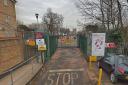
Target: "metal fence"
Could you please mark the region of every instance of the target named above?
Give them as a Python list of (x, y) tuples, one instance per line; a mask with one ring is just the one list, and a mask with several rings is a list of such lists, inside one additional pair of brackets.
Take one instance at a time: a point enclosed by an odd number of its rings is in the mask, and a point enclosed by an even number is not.
[[(21, 36), (24, 43), (24, 61), (21, 63), (12, 68), (5, 72), (1, 74), (0, 75), (0, 85), (24, 85), (30, 81), (32, 77), (34, 77), (39, 70), (39, 68), (40, 70), (44, 62), (42, 64), (42, 60), (43, 62), (45, 59), (45, 63), (46, 62), (51, 59), (52, 55), (53, 55), (57, 48), (57, 45), (58, 41), (57, 36), (44, 35), (45, 42), (46, 44), (47, 50), (43, 52), (40, 52), (38, 51), (36, 46), (29, 46), (25, 44), (26, 40), (29, 39), (34, 39), (35, 41), (35, 33), (33, 32), (23, 32)], [(42, 58), (40, 57), (44, 57), (44, 59)], [(44, 56), (41, 56), (42, 55)]]
[[(37, 73), (41, 68), (43, 64), (42, 65), (42, 61), (41, 63), (37, 58), (38, 57), (31, 57), (31, 58), (23, 62), (7, 71), (8, 72), (3, 73), (3, 78), (1, 73), (1, 75), (0, 75), (2, 78), (0, 80), (0, 85), (24, 85), (28, 83)], [(5, 75), (6, 73), (6, 77)]]
[(116, 50), (116, 53), (122, 54), (128, 56), (128, 43), (119, 43), (117, 47), (118, 48), (114, 50)]
[(46, 63), (49, 59), (51, 59), (51, 58), (55, 51), (56, 51), (58, 42), (57, 41), (57, 36), (50, 36), (48, 35), (44, 37), (46, 44), (47, 49), (44, 54)]
[[(57, 42), (58, 44), (57, 40), (57, 36), (47, 35), (43, 33), (41, 34), (44, 34), (43, 37), (45, 40), (47, 50), (44, 52), (43, 51), (44, 55), (45, 61), (48, 61), (54, 53), (56, 51), (57, 47)], [(28, 56), (39, 56), (40, 54), (40, 52), (36, 49), (38, 48), (34, 46), (34, 47), (26, 45), (24, 45), (24, 58), (25, 60), (31, 57)], [(24, 44), (26, 40), (29, 39), (34, 39), (35, 41), (35, 32), (23, 32), (22, 35), (24, 42)]]
[(120, 46), (120, 47), (122, 54), (127, 55), (128, 57), (128, 43), (122, 43)]
[(19, 33), (22, 34), (22, 39), (24, 43), (24, 48), (23, 46), (24, 50), (24, 60), (26, 60), (30, 58), (30, 56), (35, 56), (35, 54), (37, 50), (36, 51), (35, 47), (30, 46), (26, 45), (26, 41), (29, 39), (33, 39), (34, 41), (35, 37), (35, 33), (32, 31), (27, 31)]
[(85, 56), (86, 54), (87, 56), (87, 37), (82, 35), (78, 35), (78, 43), (79, 47)]

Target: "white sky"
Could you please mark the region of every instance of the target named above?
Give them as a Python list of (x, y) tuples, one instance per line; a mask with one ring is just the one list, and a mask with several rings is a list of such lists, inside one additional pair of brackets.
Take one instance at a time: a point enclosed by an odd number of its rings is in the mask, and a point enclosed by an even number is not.
[(45, 12), (46, 14), (47, 8), (52, 8), (52, 11), (63, 15), (64, 17), (64, 26), (75, 28), (73, 27), (77, 27), (77, 20), (80, 20), (81, 19), (80, 14), (78, 10), (75, 6), (74, 1), (76, 0), (16, 0), (18, 1), (16, 5), (17, 20), (21, 21), (25, 24), (37, 23), (36, 22), (35, 13), (39, 13), (40, 17), (39, 18), (39, 22), (42, 22), (42, 17)]

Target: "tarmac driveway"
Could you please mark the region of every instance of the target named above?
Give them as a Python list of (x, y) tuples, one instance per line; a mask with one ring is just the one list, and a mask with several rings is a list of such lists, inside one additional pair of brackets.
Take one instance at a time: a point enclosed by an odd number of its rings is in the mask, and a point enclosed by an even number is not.
[(50, 61), (45, 67), (45, 71), (38, 74), (38, 76), (29, 84), (32, 85), (92, 85), (92, 83), (89, 78), (87, 72), (87, 64), (84, 58), (83, 56), (82, 58), (82, 54), (81, 51), (77, 48), (58, 48), (58, 49), (54, 55), (53, 55), (51, 60)]

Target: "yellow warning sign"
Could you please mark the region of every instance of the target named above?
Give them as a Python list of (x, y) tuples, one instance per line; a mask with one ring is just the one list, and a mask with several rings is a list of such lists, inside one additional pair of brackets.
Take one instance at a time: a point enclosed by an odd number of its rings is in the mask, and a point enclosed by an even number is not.
[(32, 39), (28, 39), (30, 40), (27, 40), (26, 44), (27, 42), (27, 45), (31, 46), (35, 46), (35, 41)]
[(38, 45), (38, 49), (39, 51), (43, 51), (47, 50), (46, 47), (46, 45)]

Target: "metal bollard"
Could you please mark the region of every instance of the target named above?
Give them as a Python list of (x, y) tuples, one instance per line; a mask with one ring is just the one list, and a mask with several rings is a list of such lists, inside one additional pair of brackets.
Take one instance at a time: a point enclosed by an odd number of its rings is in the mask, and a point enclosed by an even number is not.
[(89, 58), (89, 70), (92, 70), (92, 60), (90, 55)]
[(102, 75), (102, 68), (100, 68), (99, 73), (98, 84), (99, 85), (101, 85)]
[(90, 59), (89, 62), (89, 70), (92, 70), (92, 63)]
[(10, 70), (11, 78), (11, 85), (14, 85), (13, 82), (12, 70)]

